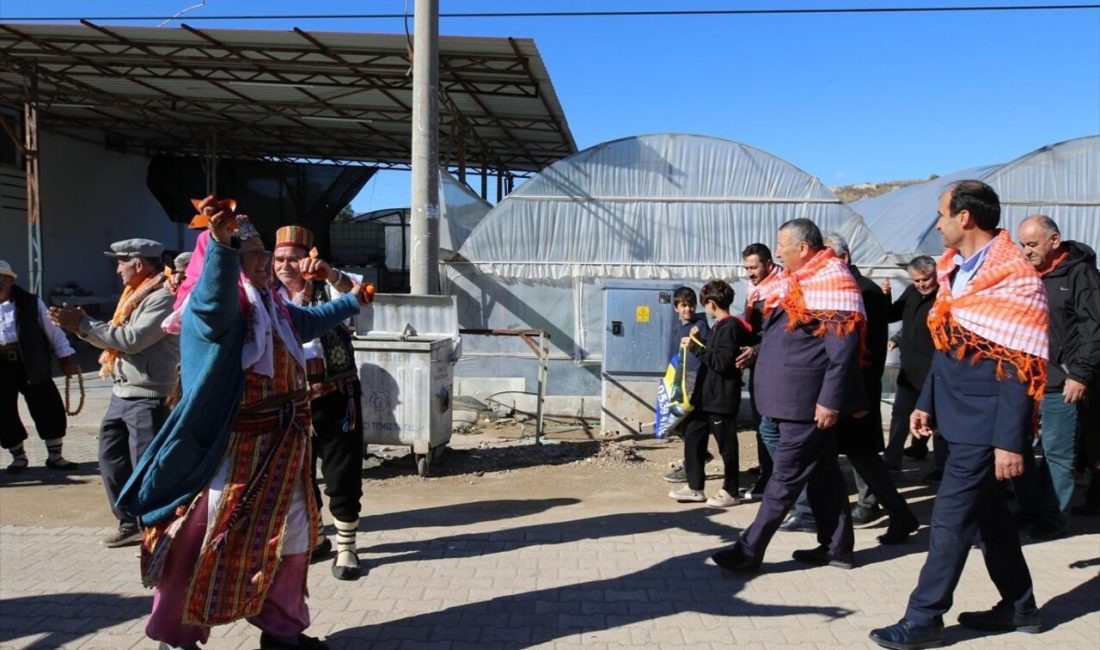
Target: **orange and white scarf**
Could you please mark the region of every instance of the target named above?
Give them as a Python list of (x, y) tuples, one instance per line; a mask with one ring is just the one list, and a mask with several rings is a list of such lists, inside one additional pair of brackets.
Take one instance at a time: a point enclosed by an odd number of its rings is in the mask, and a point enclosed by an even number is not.
[(823, 337), (827, 332), (842, 337), (857, 331), (862, 332), (866, 318), (861, 292), (847, 265), (830, 250), (826, 248), (816, 253), (803, 267), (793, 272), (786, 269), (780, 271), (775, 281), (760, 284), (759, 298), (764, 300), (764, 312), (766, 316), (775, 308), (782, 308), (788, 315), (787, 331), (792, 331), (800, 326), (818, 324), (812, 334)]
[(1006, 377), (1005, 365), (1012, 365), (1020, 382), (1028, 384), (1028, 393), (1037, 400), (1042, 398), (1045, 388), (1049, 319), (1046, 292), (1037, 272), (1002, 229), (996, 235), (975, 275), (956, 297), (951, 290), (952, 275), (958, 266), (955, 260), (958, 250), (947, 248), (937, 266), (939, 290), (928, 316), (928, 324), (936, 350), (952, 352), (958, 360), (972, 354), (974, 363), (987, 358), (997, 361), (997, 379)]
[[(127, 324), (132, 313), (144, 299), (162, 286), (167, 277), (164, 273), (155, 273), (144, 280), (135, 288), (126, 285), (116, 306), (111, 322), (114, 327), (121, 327)], [(120, 351), (112, 348), (106, 348), (100, 355), (99, 360), (101, 367), (99, 374), (103, 379), (110, 379)]]

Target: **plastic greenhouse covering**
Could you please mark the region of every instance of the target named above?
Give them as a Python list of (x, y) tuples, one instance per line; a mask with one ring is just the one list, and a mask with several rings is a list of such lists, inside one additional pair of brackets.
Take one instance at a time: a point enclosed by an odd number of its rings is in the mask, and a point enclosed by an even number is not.
[[(837, 231), (849, 240), (855, 261), (865, 268), (882, 263), (885, 253), (858, 215), (836, 198), (821, 182), (775, 156), (739, 143), (698, 135), (664, 134), (626, 138), (598, 145), (553, 164), (523, 184), (490, 211), (464, 242), (456, 259), (444, 263), (445, 292), (458, 297), (460, 328), (538, 328), (549, 332), (552, 345), (548, 389), (550, 395), (599, 395), (605, 331), (603, 284), (607, 279), (631, 279), (674, 286), (684, 283), (698, 291), (707, 280), (727, 279), (735, 287), (735, 310), (739, 310), (747, 294), (739, 255), (746, 245), (760, 241), (773, 248), (779, 224), (796, 217), (812, 218), (824, 231)], [(531, 360), (514, 356), (518, 342), (497, 338), (466, 338), (456, 376), (495, 378), (523, 377), (528, 391), (534, 390), (537, 365)]]
[(488, 275), (525, 279), (556, 279), (572, 277), (638, 278), (736, 277), (742, 248), (758, 241), (773, 246), (779, 224), (798, 216), (812, 219), (825, 231), (837, 231), (849, 240), (857, 264), (878, 264), (885, 254), (858, 216), (818, 180), (777, 157), (744, 144), (710, 137), (679, 134), (659, 134), (632, 137), (600, 144), (555, 163), (515, 190), (489, 213), (462, 246), (459, 257)]
[(920, 254), (938, 254), (943, 252), (942, 240), (935, 226), (939, 196), (953, 183), (967, 179), (983, 180), (997, 191), (1002, 203), (1001, 226), (1008, 229), (1014, 240), (1017, 227), (1027, 216), (1040, 213), (1048, 215), (1058, 224), (1064, 239), (1080, 241), (1095, 249), (1100, 245), (1100, 135), (1079, 138), (1043, 147), (1005, 164), (968, 169), (927, 182), (902, 188), (881, 196), (854, 202), (851, 207), (861, 214), (884, 248), (904, 259)]

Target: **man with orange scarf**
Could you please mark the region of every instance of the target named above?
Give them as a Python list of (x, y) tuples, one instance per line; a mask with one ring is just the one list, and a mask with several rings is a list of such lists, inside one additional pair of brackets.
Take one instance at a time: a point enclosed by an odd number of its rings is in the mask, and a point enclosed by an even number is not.
[(810, 499), (817, 525), (818, 547), (794, 552), (794, 559), (810, 564), (851, 568), (854, 536), (845, 486), (839, 467), (834, 428), (841, 414), (858, 414), (867, 408), (859, 373), (862, 330), (866, 321), (860, 290), (846, 264), (825, 247), (820, 229), (808, 219), (794, 219), (780, 226), (776, 254), (785, 267), (776, 280), (760, 287), (764, 310), (762, 339), (754, 372), (756, 405), (762, 415), (775, 420), (780, 434), (773, 459), (773, 471), (756, 518), (732, 547), (711, 555), (715, 564), (730, 571), (754, 571), (761, 565), (768, 544), (805, 485), (811, 484)]
[(117, 531), (103, 538), (102, 543), (111, 548), (137, 544), (141, 539), (141, 532), (134, 518), (114, 506), (121, 488), (129, 479), (137, 462), (169, 414), (165, 401), (175, 384), (179, 359), (178, 338), (162, 331), (160, 324), (172, 311), (173, 297), (164, 286), (166, 277), (161, 259), (164, 248), (159, 241), (138, 238), (114, 242), (104, 255), (113, 258), (124, 287), (111, 321), (101, 321), (90, 318), (78, 307), (53, 307), (49, 312), (53, 321), (102, 351), (100, 377), (112, 383), (112, 396), (99, 432), (98, 461), (108, 500), (119, 523)]
[(1038, 632), (1041, 624), (1029, 571), (1007, 503), (1006, 483), (1024, 471), (1024, 454), (1029, 452), (1035, 429), (1037, 404), (1044, 394), (1048, 343), (1047, 295), (1038, 274), (999, 224), (1000, 204), (996, 192), (983, 182), (967, 180), (953, 185), (940, 198), (937, 225), (946, 249), (937, 267), (940, 288), (927, 320), (936, 350), (928, 376), (909, 422), (914, 436), (928, 437), (936, 421), (949, 452), (932, 514), (929, 551), (903, 618), (896, 624), (871, 631), (870, 638), (883, 647), (899, 649), (941, 647), (944, 643), (943, 616), (952, 605), (953, 594), (974, 541), (979, 539), (988, 572), (1002, 599), (989, 611), (960, 613), (959, 624), (976, 630)]

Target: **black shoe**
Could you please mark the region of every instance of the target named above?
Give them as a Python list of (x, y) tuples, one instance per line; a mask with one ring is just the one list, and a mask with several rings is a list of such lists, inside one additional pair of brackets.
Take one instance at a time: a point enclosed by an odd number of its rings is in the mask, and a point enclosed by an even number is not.
[(761, 562), (747, 558), (741, 550), (739, 545), (735, 545), (728, 549), (716, 552), (710, 556), (712, 561), (718, 566), (726, 570), (734, 572), (753, 572), (758, 570)]
[(325, 559), (330, 555), (333, 547), (331, 540), (326, 537), (312, 550), (310, 561), (315, 562)]
[(892, 516), (888, 527), (886, 533), (877, 537), (880, 544), (887, 545), (894, 545), (903, 543), (908, 539), (911, 534), (916, 532), (920, 526), (919, 521), (911, 515), (907, 518), (896, 519)]
[(921, 482), (927, 484), (939, 484), (941, 481), (942, 483), (943, 473), (942, 469), (936, 469), (922, 477)]
[(872, 630), (869, 636), (871, 640), (883, 647), (895, 650), (917, 650), (944, 646), (944, 629), (942, 623), (930, 626), (923, 626), (917, 625), (903, 618), (896, 624), (886, 627)]
[(779, 531), (790, 532), (817, 532), (816, 523), (812, 518), (803, 516), (791, 512), (779, 527)]
[(882, 518), (886, 514), (882, 507), (877, 504), (871, 507), (857, 506), (852, 512), (852, 524), (860, 526), (870, 524)]
[(1064, 536), (1066, 532), (1066, 526), (1052, 523), (1044, 520), (1041, 520), (1029, 530), (1029, 538), (1034, 541), (1050, 541)]
[(963, 627), (983, 631), (1015, 631), (1027, 633), (1037, 633), (1041, 631), (1042, 625), (1038, 608), (1034, 608), (1025, 614), (1016, 613), (1012, 605), (1002, 602), (989, 610), (977, 612), (964, 612), (959, 614), (958, 621)]
[(928, 451), (927, 447), (910, 445), (903, 450), (903, 455), (907, 457), (919, 460), (923, 460), (927, 457)]
[(164, 642), (159, 642), (158, 650), (202, 650), (197, 644), (191, 644), (184, 646), (174, 646)]
[(329, 650), (329, 646), (326, 642), (314, 637), (311, 637), (304, 634), (299, 634), (297, 643), (288, 643), (262, 631), (260, 638), (260, 650)]
[(79, 468), (79, 464), (68, 460), (63, 457), (60, 457), (56, 459), (47, 459), (45, 462), (45, 466), (50, 469), (58, 471), (70, 471)]
[(828, 552), (828, 548), (823, 544), (813, 549), (803, 550), (796, 550), (792, 555), (793, 559), (800, 562), (817, 566), (831, 566), (846, 569), (852, 569), (854, 565), (853, 555), (850, 553), (839, 555), (833, 555)]

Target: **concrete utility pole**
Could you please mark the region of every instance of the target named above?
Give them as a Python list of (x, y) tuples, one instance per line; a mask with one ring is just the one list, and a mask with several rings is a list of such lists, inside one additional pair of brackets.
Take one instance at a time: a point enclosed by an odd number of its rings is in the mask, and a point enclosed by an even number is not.
[(438, 84), (438, 39), (439, 7), (438, 0), (416, 0), (414, 10), (412, 128), (411, 151), (411, 217), (410, 288), (412, 294), (428, 295), (438, 293), (439, 174), (438, 145), (439, 119)]

